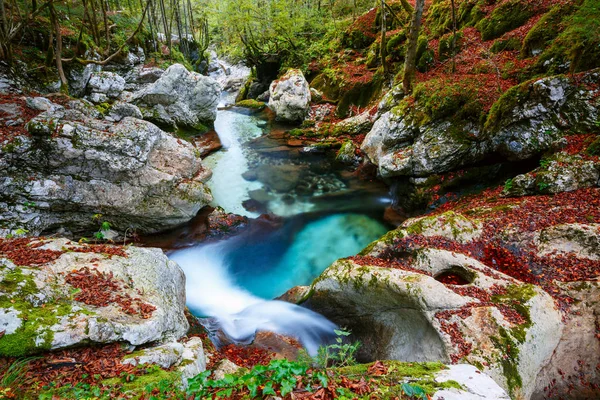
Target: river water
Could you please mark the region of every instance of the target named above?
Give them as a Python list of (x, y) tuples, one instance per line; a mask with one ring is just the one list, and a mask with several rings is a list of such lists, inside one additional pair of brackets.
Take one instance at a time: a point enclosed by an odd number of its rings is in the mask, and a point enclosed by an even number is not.
[(228, 212), (255, 218), (264, 213), (277, 216), (278, 223), (269, 225), (263, 229), (248, 229), (220, 241), (194, 243), (187, 238), (170, 243), (168, 255), (184, 269), (187, 281), (186, 288), (188, 307), (199, 317), (212, 317), (214, 328), (236, 343), (249, 343), (257, 330), (266, 330), (297, 337), (312, 354), (333, 333), (334, 325), (321, 316), (296, 305), (272, 300), (295, 286), (309, 284), (336, 259), (356, 254), (367, 245), (384, 234), (390, 228), (383, 223), (384, 208), (391, 203), (386, 187), (379, 183), (361, 181), (335, 163), (333, 156), (288, 145), (282, 133), (291, 128), (277, 124), (268, 110), (254, 115), (246, 109), (224, 107), (233, 100), (232, 95), (224, 93), (215, 128), (224, 148), (208, 157), (203, 162), (213, 170), (213, 177), (208, 183), (214, 197), (214, 206), (219, 206)]

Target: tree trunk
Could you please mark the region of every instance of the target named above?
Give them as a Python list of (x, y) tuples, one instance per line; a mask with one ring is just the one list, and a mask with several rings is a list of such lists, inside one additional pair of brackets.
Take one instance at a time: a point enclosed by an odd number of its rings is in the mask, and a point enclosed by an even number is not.
[(380, 6), (381, 12), (381, 43), (380, 54), (381, 60), (384, 76), (387, 76), (389, 72), (387, 62), (386, 63), (387, 53), (386, 36), (387, 30), (386, 13), (385, 0), (381, 0)]
[(412, 93), (412, 85), (416, 71), (416, 56), (419, 34), (421, 26), (424, 4), (425, 0), (416, 0), (408, 41), (407, 50), (404, 68), (403, 81), (403, 88), (406, 95)]
[(452, 13), (453, 31), (452, 43), (451, 47), (452, 55), (452, 73), (455, 73), (456, 69), (456, 64), (455, 60), (456, 52), (456, 38), (457, 24), (456, 17), (455, 4), (455, 0), (451, 0)]
[(55, 33), (56, 41), (55, 52), (56, 64), (60, 79), (61, 83), (60, 92), (63, 93), (68, 94), (68, 82), (65, 75), (62, 63), (62, 37), (60, 29), (60, 25), (53, 5), (51, 2), (49, 11), (50, 13), (51, 23), (54, 29)]

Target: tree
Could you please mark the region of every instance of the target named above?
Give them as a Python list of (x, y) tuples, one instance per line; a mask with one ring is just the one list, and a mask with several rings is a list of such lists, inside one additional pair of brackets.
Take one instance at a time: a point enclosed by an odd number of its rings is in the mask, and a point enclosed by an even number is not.
[(404, 69), (403, 80), (403, 88), (405, 93), (408, 94), (412, 93), (412, 85), (416, 71), (416, 55), (419, 35), (420, 31), (425, 0), (416, 0), (416, 2), (413, 14), (408, 40)]

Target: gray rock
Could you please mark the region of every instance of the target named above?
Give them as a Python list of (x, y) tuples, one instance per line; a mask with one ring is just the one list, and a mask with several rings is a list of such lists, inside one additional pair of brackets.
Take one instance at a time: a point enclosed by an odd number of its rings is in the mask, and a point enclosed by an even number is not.
[(130, 117), (139, 119), (143, 119), (143, 115), (138, 107), (132, 104), (121, 102), (116, 102), (111, 108), (108, 115), (111, 119), (117, 122), (121, 121), (124, 117)]
[[(125, 116), (119, 123), (93, 119), (74, 109), (59, 109), (42, 113), (27, 124), (31, 137), (19, 137), (10, 152), (4, 152), (0, 158), (0, 222), (4, 227), (12, 230), (24, 228), (37, 235), (46, 230), (64, 228), (72, 232), (95, 232), (98, 228), (91, 216), (99, 213), (116, 230), (122, 232), (129, 228), (142, 232), (154, 232), (178, 225), (194, 217), (201, 208), (213, 199), (204, 183), (212, 174), (203, 166), (199, 154), (190, 144), (170, 136), (149, 122)], [(84, 110), (86, 104), (75, 103)], [(29, 207), (21, 206), (32, 203)]]
[(578, 155), (569, 155), (565, 153), (558, 153), (543, 161), (544, 165), (529, 173), (520, 175), (508, 182), (503, 193), (506, 196), (521, 196), (539, 194), (553, 194), (578, 190), (598, 186), (598, 181), (600, 178), (600, 164), (590, 160), (586, 160), (582, 157)]
[(54, 105), (51, 101), (46, 98), (42, 97), (28, 98), (30, 97), (26, 98), (26, 103), (27, 107), (28, 107), (35, 110), (44, 111), (51, 109)]
[(336, 160), (342, 163), (349, 165), (356, 165), (360, 162), (360, 158), (356, 156), (356, 152), (357, 148), (352, 141), (345, 141), (337, 153)]
[(451, 365), (435, 374), (435, 381), (440, 382), (455, 381), (461, 385), (463, 389), (446, 389), (438, 391), (433, 395), (433, 400), (509, 400), (510, 398), (506, 392), (490, 377), (483, 373), (473, 366), (466, 364), (460, 364), (458, 365)]
[(189, 72), (182, 64), (175, 64), (168, 68), (158, 80), (135, 95), (135, 103), (148, 110), (149, 115), (159, 106), (163, 108), (158, 113), (164, 113), (179, 126), (193, 128), (202, 123), (209, 124), (215, 120), (217, 107), (221, 90), (218, 83), (212, 79), (193, 72)]
[(275, 113), (278, 120), (292, 122), (296, 122), (303, 121), (307, 116), (310, 108), (311, 96), (310, 89), (308, 83), (300, 70), (291, 69), (282, 77), (270, 85), (270, 90), (269, 106)]
[[(0, 327), (14, 321), (16, 309), (22, 325), (1, 337), (0, 341), (13, 343), (9, 354), (0, 354), (4, 356), (12, 354), (32, 354), (37, 352), (93, 343), (105, 343), (122, 342), (137, 346), (157, 341), (173, 341), (184, 335), (189, 327), (184, 314), (185, 300), (185, 278), (183, 272), (175, 262), (168, 260), (160, 249), (129, 247), (122, 248), (128, 257), (98, 253), (84, 245), (64, 239), (43, 240), (37, 249), (64, 252), (59, 258), (45, 264), (43, 268), (36, 266), (20, 266), (16, 269), (22, 277), (22, 284), (27, 286), (27, 294), (17, 290), (3, 289), (1, 295), (11, 301), (12, 308), (0, 309)], [(133, 298), (132, 311), (127, 311), (117, 302), (113, 301), (104, 306), (75, 300), (73, 293), (75, 289), (68, 278), (70, 274), (79, 273), (86, 268), (93, 274), (102, 274), (103, 279), (110, 279), (119, 288), (112, 291), (110, 295)], [(152, 306), (155, 310), (142, 314), (140, 305)], [(32, 317), (43, 308), (46, 316), (42, 319)], [(2, 280), (8, 271), (2, 267), (0, 274)], [(21, 316), (25, 311), (30, 317), (24, 320)]]
[(125, 88), (125, 80), (119, 75), (113, 72), (93, 72), (87, 85), (88, 90), (93, 94), (96, 93), (105, 95), (109, 98), (118, 98)]

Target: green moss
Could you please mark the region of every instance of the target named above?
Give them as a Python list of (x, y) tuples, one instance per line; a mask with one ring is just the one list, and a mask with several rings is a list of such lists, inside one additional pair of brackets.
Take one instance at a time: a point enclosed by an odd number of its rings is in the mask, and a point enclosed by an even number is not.
[(463, 32), (457, 32), (457, 35), (450, 34), (444, 35), (440, 40), (438, 46), (438, 56), (440, 61), (443, 61), (447, 59), (452, 57), (453, 51), (453, 41), (454, 43), (454, 52), (456, 53), (460, 52), (463, 36)]
[(470, 121), (477, 122), (481, 119), (483, 107), (478, 97), (478, 91), (481, 86), (481, 82), (472, 78), (467, 78), (460, 81), (454, 82), (449, 82), (444, 79), (434, 79), (418, 84), (414, 90), (414, 97), (417, 107), (424, 112), (425, 119), (420, 121), (423, 124), (432, 121), (439, 120), (444, 118), (451, 117), (456, 121)]
[(591, 156), (600, 156), (600, 136), (598, 136), (588, 147), (586, 150), (586, 154), (590, 155)]
[[(451, 0), (434, 0), (427, 13), (427, 26), (434, 37), (438, 37), (452, 31), (453, 27)], [(457, 31), (466, 26), (472, 26), (481, 20), (484, 16), (482, 9), (486, 4), (486, 0), (462, 0), (456, 10)]]
[[(568, 62), (570, 72), (578, 72), (600, 67), (600, 8), (597, 0), (586, 0), (571, 14), (569, 8), (559, 11), (563, 16), (559, 25), (564, 30), (552, 41), (552, 45), (543, 52), (536, 64), (536, 68), (551, 73), (562, 72)], [(557, 14), (554, 19), (559, 19)]]
[(493, 105), (488, 115), (484, 128), (487, 132), (498, 130), (501, 124), (501, 123), (514, 108), (528, 96), (531, 80), (511, 88), (502, 95)]
[[(53, 339), (54, 333), (48, 328), (58, 322), (57, 311), (64, 313), (66, 305), (60, 303), (48, 305), (38, 307), (32, 303), (32, 297), (39, 291), (31, 275), (24, 274), (22, 268), (4, 272), (0, 286), (0, 292), (4, 294), (0, 296), (0, 309), (13, 309), (19, 312), (18, 316), (22, 321), (21, 326), (13, 333), (0, 337), (0, 356), (9, 357), (16, 357), (28, 355), (44, 349), (49, 349)], [(7, 269), (3, 265), (2, 270)], [(39, 343), (40, 338), (44, 341)]]
[(107, 115), (109, 112), (111, 108), (111, 104), (104, 102), (106, 103), (102, 103), (95, 105), (96, 110), (97, 110), (103, 115)]
[(521, 49), (522, 45), (520, 40), (516, 37), (512, 37), (504, 40), (499, 39), (495, 41), (490, 49), (491, 52), (495, 53), (499, 53), (503, 51), (512, 51)]
[(519, 347), (512, 337), (505, 328), (499, 326), (499, 336), (493, 336), (491, 339), (495, 346), (502, 352), (499, 360), (511, 397), (514, 398), (516, 391), (522, 387), (522, 379), (518, 371), (519, 353)]
[(248, 99), (239, 102), (235, 104), (237, 107), (241, 107), (259, 111), (263, 110), (266, 106), (267, 105), (263, 102), (252, 99)]
[(575, 8), (574, 4), (568, 4), (564, 5), (560, 4), (553, 7), (538, 21), (528, 33), (524, 39), (521, 51), (521, 55), (526, 56), (532, 55), (535, 50), (542, 50), (548, 47), (560, 32), (561, 28), (560, 24), (564, 16), (572, 14)]
[[(416, 363), (416, 362), (385, 361), (384, 363), (388, 368), (388, 373), (385, 377), (386, 381), (393, 382), (397, 382), (397, 386), (388, 387), (381, 384), (380, 390), (386, 390), (388, 393), (375, 393), (380, 395), (384, 394), (387, 396), (398, 393), (400, 396), (400, 384), (408, 380), (414, 383), (422, 388), (430, 395), (440, 390), (449, 388), (462, 389), (461, 385), (454, 381), (440, 382), (435, 382), (435, 374), (440, 371), (446, 369), (444, 364), (437, 362)], [(349, 378), (363, 377), (368, 375), (368, 370), (374, 363), (368, 364), (361, 364), (335, 369), (336, 376), (343, 376)]]
[(477, 24), (477, 28), (481, 33), (483, 40), (489, 40), (497, 38), (508, 32), (521, 26), (534, 15), (533, 6), (526, 2), (519, 0), (510, 0), (500, 4), (488, 17), (482, 20)]

